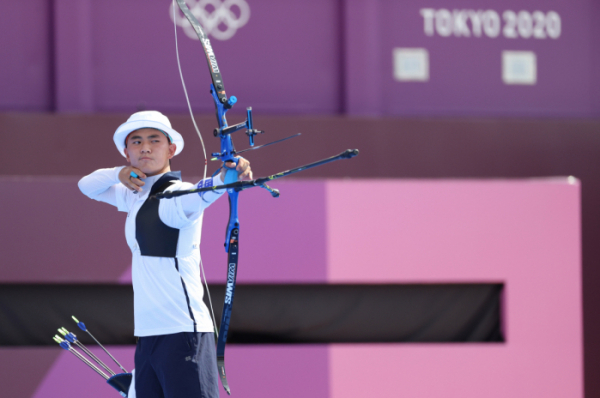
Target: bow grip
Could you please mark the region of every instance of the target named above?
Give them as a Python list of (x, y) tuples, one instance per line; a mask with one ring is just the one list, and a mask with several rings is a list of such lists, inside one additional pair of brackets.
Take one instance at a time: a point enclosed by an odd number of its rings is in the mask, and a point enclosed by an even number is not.
[[(232, 158), (232, 159), (225, 161), (223, 167), (226, 171), (226, 173), (224, 179), (224, 184), (234, 183), (238, 181), (238, 174), (235, 168), (237, 166), (239, 162), (239, 158)], [(232, 162), (236, 165), (234, 168), (230, 168), (226, 166), (227, 161), (228, 162)]]
[[(229, 219), (226, 231), (225, 242), (225, 251), (229, 253), (229, 246), (233, 238), (238, 239), (232, 235), (237, 235), (239, 230), (238, 207), (238, 196), (239, 192), (232, 188), (228, 189), (230, 209)], [(238, 181), (238, 174), (235, 168), (228, 168), (225, 166), (227, 170), (224, 180), (224, 184), (234, 183)], [(238, 159), (234, 159), (237, 165)]]
[(227, 168), (227, 169), (224, 180), (224, 184), (228, 184), (237, 182), (238, 180), (238, 174), (234, 167), (233, 169)]

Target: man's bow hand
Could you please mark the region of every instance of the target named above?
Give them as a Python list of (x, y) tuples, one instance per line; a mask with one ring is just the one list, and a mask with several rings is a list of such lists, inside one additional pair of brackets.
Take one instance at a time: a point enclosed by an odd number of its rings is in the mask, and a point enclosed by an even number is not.
[(253, 176), (249, 161), (242, 157), (236, 157), (238, 161), (237, 167), (234, 162), (230, 161), (226, 162), (221, 172), (221, 178), (224, 182), (227, 170), (235, 168), (238, 174), (238, 181), (251, 180), (253, 179)]

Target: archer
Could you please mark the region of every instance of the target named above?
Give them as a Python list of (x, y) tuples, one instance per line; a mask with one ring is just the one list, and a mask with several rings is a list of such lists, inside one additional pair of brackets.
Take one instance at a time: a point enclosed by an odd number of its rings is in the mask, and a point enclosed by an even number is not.
[[(107, 203), (128, 214), (125, 226), (126, 241), (132, 252), (132, 277), (134, 292), (134, 308), (135, 334), (138, 338), (135, 354), (135, 391), (137, 396), (145, 398), (218, 397), (218, 381), (213, 320), (203, 300), (203, 288), (200, 277), (200, 237), (203, 211), (223, 194), (222, 190), (164, 200), (153, 198), (156, 193), (189, 189), (196, 186), (181, 181), (181, 172), (171, 171), (170, 160), (182, 151), (184, 144), (183, 137), (173, 129), (167, 117), (156, 111), (136, 112), (115, 131), (113, 139), (118, 150), (127, 160), (130, 165), (98, 170), (80, 180), (78, 184), (81, 191), (90, 198)], [(227, 168), (237, 170), (238, 181), (253, 179), (249, 161), (237, 156), (238, 165), (228, 161), (219, 175), (198, 182), (197, 188), (222, 185)]]

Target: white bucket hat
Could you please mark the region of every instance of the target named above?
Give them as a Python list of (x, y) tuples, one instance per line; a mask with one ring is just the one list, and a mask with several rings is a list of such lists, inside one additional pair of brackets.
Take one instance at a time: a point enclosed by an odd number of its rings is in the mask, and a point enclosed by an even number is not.
[(153, 128), (161, 131), (167, 134), (172, 142), (176, 145), (176, 150), (174, 156), (178, 155), (182, 150), (184, 146), (184, 141), (182, 136), (176, 131), (172, 129), (169, 119), (164, 115), (157, 111), (142, 111), (132, 114), (127, 121), (118, 127), (113, 137), (114, 142), (121, 155), (125, 157), (124, 148), (125, 150), (125, 140), (130, 133), (141, 128)]

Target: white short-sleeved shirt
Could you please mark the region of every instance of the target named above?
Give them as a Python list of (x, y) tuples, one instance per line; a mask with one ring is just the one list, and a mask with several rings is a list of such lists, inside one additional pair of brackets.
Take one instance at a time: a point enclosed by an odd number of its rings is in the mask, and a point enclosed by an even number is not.
[[(132, 252), (132, 277), (134, 293), (134, 307), (135, 335), (140, 337), (169, 334), (181, 332), (212, 332), (214, 328), (208, 310), (203, 302), (203, 288), (199, 272), (200, 253), (199, 249), (202, 219), (204, 209), (221, 196), (224, 191), (205, 192), (203, 196), (192, 194), (170, 199), (161, 199), (159, 206), (159, 216), (161, 221), (169, 227), (179, 229), (176, 258), (142, 256), (136, 237), (136, 215), (148, 197), (151, 187), (162, 175), (149, 177), (144, 180), (145, 184), (142, 192), (135, 194), (119, 182), (118, 174), (122, 167), (111, 169), (100, 169), (80, 180), (79, 185), (81, 191), (89, 197), (116, 206), (118, 210), (128, 213), (125, 228), (126, 241)], [(193, 189), (195, 185), (179, 181), (175, 181), (166, 191)], [(200, 182), (197, 186), (214, 186), (224, 184), (218, 176)]]

